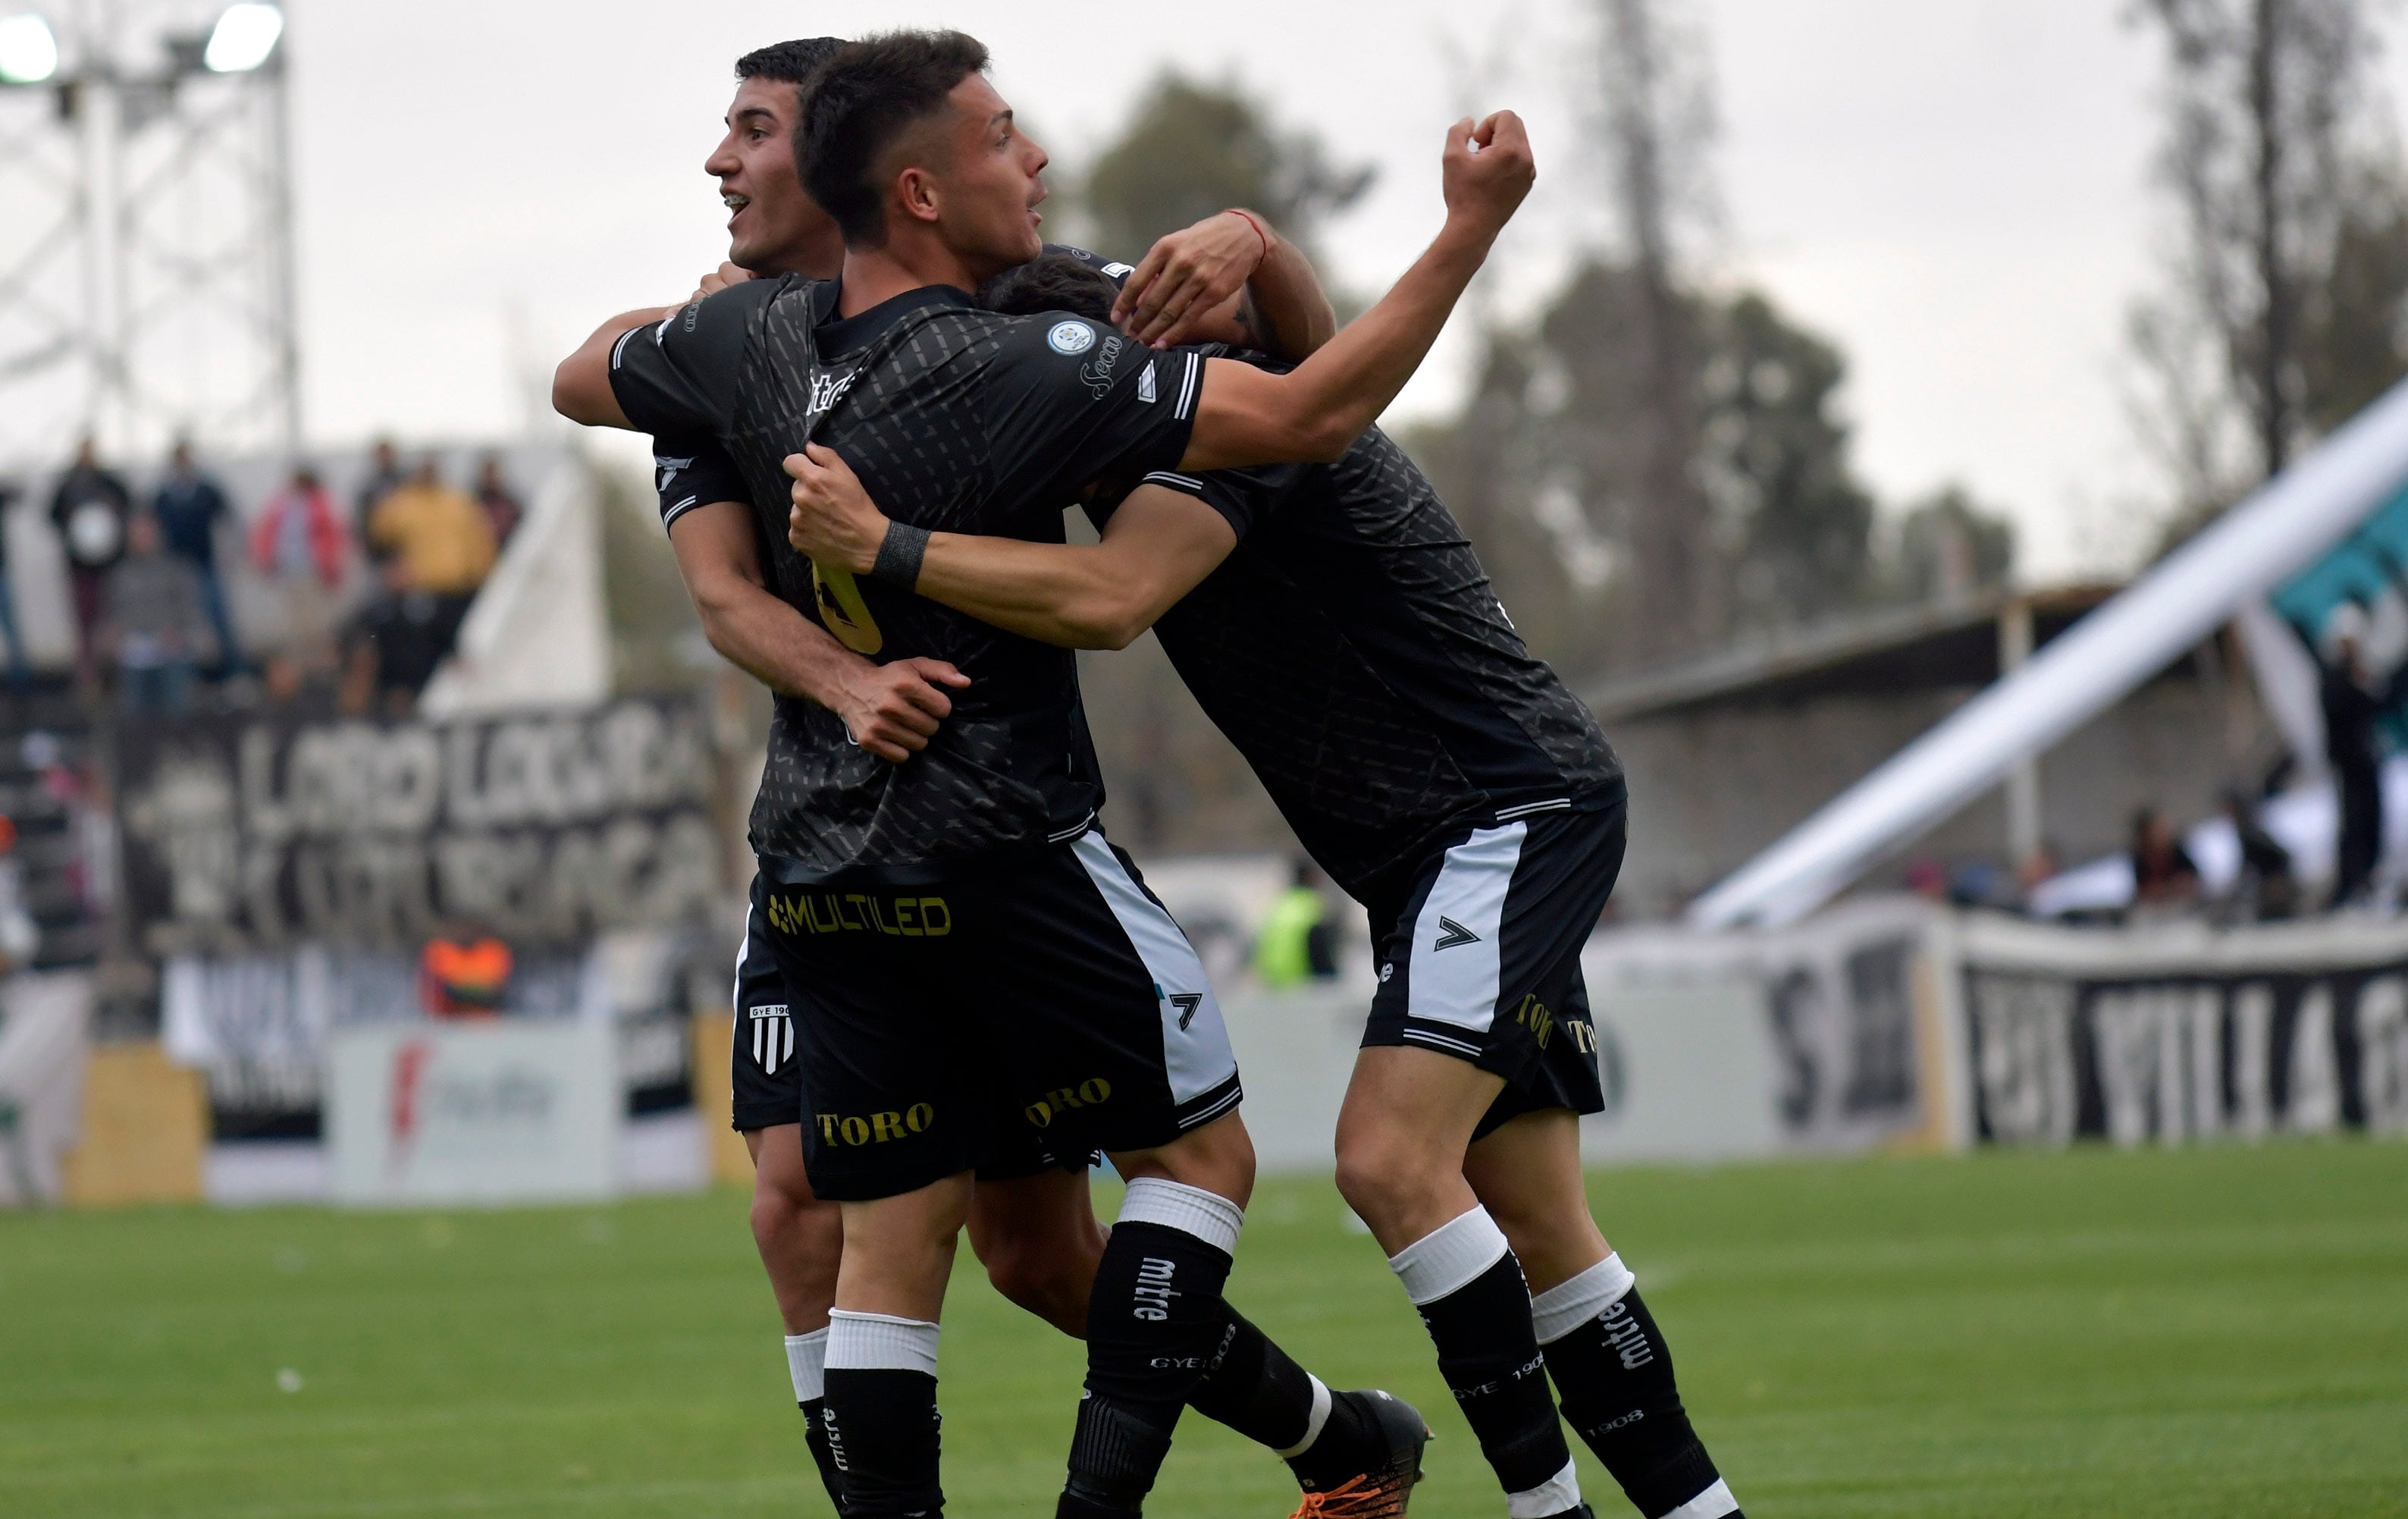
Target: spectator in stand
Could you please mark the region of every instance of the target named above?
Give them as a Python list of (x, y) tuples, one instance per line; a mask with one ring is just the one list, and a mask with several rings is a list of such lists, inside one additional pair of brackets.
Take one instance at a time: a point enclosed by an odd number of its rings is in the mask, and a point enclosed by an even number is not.
[(10, 685), (22, 688), (30, 678), (13, 606), (13, 593), (8, 575), (7, 515), (21, 493), (15, 482), (0, 479), (0, 635), (5, 635), (7, 647), (7, 673)]
[(395, 446), (390, 439), (380, 438), (372, 445), (370, 472), (356, 496), (352, 530), (366, 547), (372, 562), (380, 562), (382, 556), (369, 539), (368, 527), (376, 510), (389, 495), (403, 485), (404, 480)]
[(98, 655), (95, 635), (101, 623), (108, 575), (125, 552), (127, 522), (133, 499), (122, 477), (99, 466), (95, 440), (87, 435), (79, 445), (74, 464), (62, 477), (53, 493), (50, 516), (62, 542), (69, 572), (78, 638), (78, 677), (88, 689), (97, 683)]
[(458, 630), (458, 617), (450, 614), (450, 600), (412, 587), (400, 559), (380, 566), (382, 592), (359, 611), (346, 631), (338, 706), (347, 714), (407, 718), (417, 697), (449, 651)]
[(2291, 853), (2264, 828), (2257, 808), (2241, 789), (2229, 790), (2225, 799), (2225, 813), (2236, 831), (2242, 866), (2235, 890), (2245, 914), (2261, 922), (2287, 919), (2299, 910), (2300, 894)]
[(422, 1001), (427, 1012), (438, 1018), (476, 1018), (494, 1016), (504, 1005), (514, 967), (513, 953), (504, 942), (475, 924), (458, 923), (450, 925), (423, 948), (419, 981)]
[(187, 710), (199, 651), (209, 636), (209, 624), (198, 574), (187, 561), (165, 551), (161, 527), (147, 511), (129, 519), (127, 552), (109, 573), (106, 591), (105, 627), (118, 665), (121, 702), (128, 714), (176, 715)]
[(492, 523), (473, 498), (442, 481), (437, 459), (429, 454), (407, 482), (385, 497), (370, 517), (368, 540), (380, 554), (397, 558), (409, 587), (444, 597), (471, 597), (492, 568), (497, 551)]
[(267, 663), (269, 695), (280, 701), (291, 700), (308, 675), (332, 664), (336, 638), (336, 599), (343, 580), (349, 538), (330, 497), (314, 470), (304, 466), (294, 470), (287, 485), (267, 502), (251, 533), (250, 552), (254, 566), (278, 590), (282, 605), (282, 640)]
[(2377, 688), (2365, 666), (2361, 641), (2367, 620), (2359, 608), (2346, 604), (2331, 613), (2327, 635), (2329, 654), (2321, 666), (2320, 696), (2326, 728), (2326, 746), (2340, 805), (2336, 879), (2331, 902), (2335, 908), (2361, 901), (2369, 895), (2381, 852), (2384, 824), (2380, 771), (2384, 751), (2378, 724), (2398, 693)]
[(1278, 897), (1256, 938), (1254, 959), (1256, 975), (1265, 986), (1278, 988), (1299, 986), (1312, 980), (1333, 979), (1339, 972), (1328, 903), (1320, 887), (1321, 872), (1307, 860), (1295, 864), (1290, 887)]
[(2132, 826), (2131, 856), (2135, 883), (2135, 904), (2143, 910), (2177, 910), (2197, 902), (2200, 885), (2198, 868), (2162, 815), (2155, 808), (2143, 808), (2135, 814)]
[(523, 519), (524, 506), (506, 480), (500, 456), (487, 453), (480, 462), (476, 498), (487, 516), (497, 547), (506, 546)]
[(151, 506), (168, 552), (191, 565), (196, 574), (218, 652), (217, 662), (219, 678), (239, 672), (243, 661), (233, 627), (223, 583), (217, 563), (217, 535), (220, 524), (234, 518), (228, 500), (219, 483), (197, 466), (189, 439), (178, 439), (171, 451), (169, 472), (153, 495)]

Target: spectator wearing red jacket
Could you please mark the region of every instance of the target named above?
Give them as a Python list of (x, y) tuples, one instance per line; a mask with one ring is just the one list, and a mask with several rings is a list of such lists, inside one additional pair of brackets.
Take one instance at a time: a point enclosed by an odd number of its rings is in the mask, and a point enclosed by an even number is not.
[(317, 474), (307, 466), (295, 469), (287, 486), (268, 500), (251, 530), (249, 548), (253, 566), (276, 588), (283, 603), (282, 636), (268, 666), (268, 683), (273, 694), (288, 696), (310, 671), (332, 666), (338, 595), (344, 577), (351, 536)]

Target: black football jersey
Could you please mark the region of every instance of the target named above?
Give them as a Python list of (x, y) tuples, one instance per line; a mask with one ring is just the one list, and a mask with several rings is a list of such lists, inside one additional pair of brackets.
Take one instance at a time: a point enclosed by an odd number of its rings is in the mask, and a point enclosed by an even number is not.
[(868, 578), (818, 569), (786, 545), (784, 458), (813, 440), (836, 449), (891, 517), (926, 529), (1060, 541), (1062, 510), (1095, 479), (1127, 482), (1177, 465), (1191, 431), (1204, 363), (1196, 351), (1153, 351), (1079, 316), (1007, 317), (979, 309), (966, 291), (924, 286), (848, 319), (836, 319), (837, 285), (790, 278), (739, 284), (623, 337), (611, 357), (612, 386), (630, 421), (660, 440), (713, 439), (756, 510), (771, 588), (854, 650), (881, 661), (923, 655), (951, 662), (972, 680), (927, 749), (898, 767), (858, 749), (832, 712), (799, 699), (778, 700), (765, 776), (751, 823), (752, 847), (805, 874), (888, 876), (1079, 832), (1091, 819), (1103, 795), (1069, 652), (1031, 642)]
[(1341, 887), (1361, 899), (1415, 863), (1437, 838), (1467, 825), (1613, 802), (1625, 795), (1621, 765), (1584, 703), (1520, 639), (1461, 527), (1410, 456), (1375, 427), (1334, 465), (1152, 477), (1202, 499), (1228, 519), (1240, 540), (1226, 561), (1154, 624), (1161, 644), (1199, 704), (1247, 760), (1305, 847)]

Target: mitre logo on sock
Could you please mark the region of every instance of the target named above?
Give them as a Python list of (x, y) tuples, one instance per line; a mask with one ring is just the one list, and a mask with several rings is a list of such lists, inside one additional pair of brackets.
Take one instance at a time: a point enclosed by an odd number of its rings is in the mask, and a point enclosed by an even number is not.
[(1634, 1369), (1651, 1363), (1656, 1358), (1643, 1328), (1630, 1313), (1625, 1302), (1618, 1300), (1601, 1313), (1598, 1322), (1604, 1328), (1609, 1344), (1617, 1352), (1625, 1369)]
[(1168, 1319), (1169, 1300), (1180, 1295), (1170, 1284), (1175, 1275), (1175, 1264), (1171, 1260), (1149, 1256), (1143, 1258), (1139, 1268), (1139, 1281), (1133, 1292), (1133, 1317), (1149, 1322), (1161, 1322)]

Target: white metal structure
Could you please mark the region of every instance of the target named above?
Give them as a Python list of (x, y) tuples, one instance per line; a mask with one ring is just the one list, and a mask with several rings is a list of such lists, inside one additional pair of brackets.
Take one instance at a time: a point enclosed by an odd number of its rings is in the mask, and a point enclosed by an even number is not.
[(2040, 752), (2154, 676), (2243, 610), (2338, 544), (2408, 481), (2408, 384), (2404, 382), (2062, 636), (1836, 798), (1693, 904), (1688, 920), (1702, 927), (1786, 924), (1816, 909), (1885, 854), (1998, 784), (2022, 757)]

